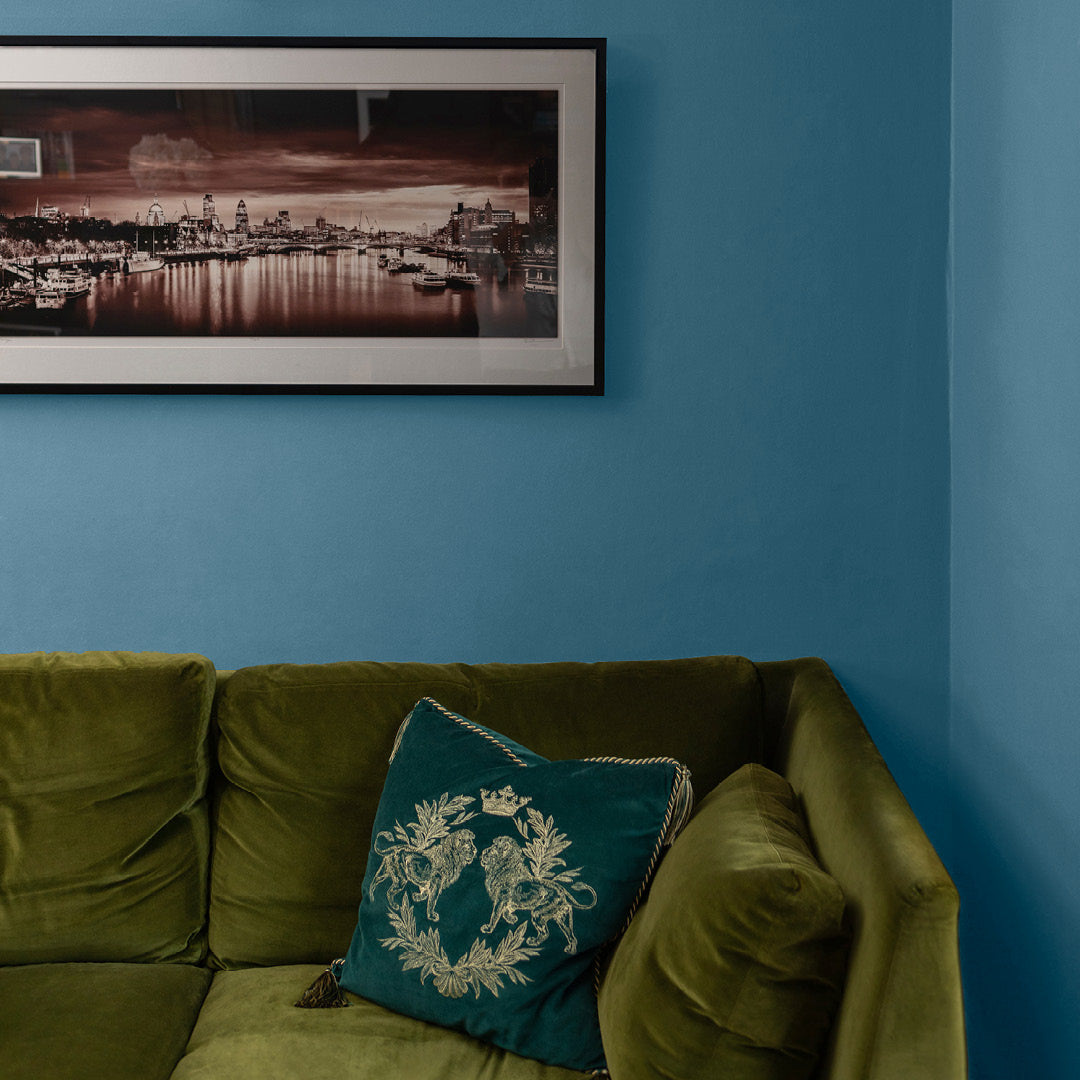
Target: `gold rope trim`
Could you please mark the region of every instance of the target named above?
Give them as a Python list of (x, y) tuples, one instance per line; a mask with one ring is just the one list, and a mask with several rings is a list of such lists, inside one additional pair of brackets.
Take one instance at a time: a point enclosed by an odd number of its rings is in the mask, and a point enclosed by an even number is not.
[(481, 736), (499, 748), (517, 765), (523, 767), (528, 767), (527, 763), (518, 756), (487, 730), (471, 722), (441, 705), (441, 704), (428, 696), (420, 700), (428, 703), (448, 718), (469, 730)]
[[(623, 925), (611, 941), (616, 941), (626, 932), (649, 886), (663, 849), (670, 845), (689, 819), (693, 804), (693, 795), (690, 770), (680, 762), (670, 758), (630, 759), (608, 758), (590, 758), (585, 760), (632, 765), (664, 763), (674, 765), (676, 770), (664, 817), (650, 861)], [(599, 995), (603, 948), (597, 954), (594, 964), (594, 992)]]

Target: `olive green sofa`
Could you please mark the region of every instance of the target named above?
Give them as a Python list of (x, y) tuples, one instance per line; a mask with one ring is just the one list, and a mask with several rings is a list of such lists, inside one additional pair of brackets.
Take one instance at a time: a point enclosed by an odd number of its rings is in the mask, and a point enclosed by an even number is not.
[[(351, 1008), (295, 1009), (299, 994), (350, 945), (376, 810), (397, 728), (414, 703), (425, 696), (552, 759), (607, 755), (674, 758), (689, 766), (703, 816), (713, 790), (748, 762), (758, 762), (789, 781), (821, 876), (841, 894), (846, 952), (819, 1046), (784, 1050), (758, 1052), (754, 1000), (742, 995), (740, 1021), (711, 1009), (709, 986), (682, 1005), (679, 985), (657, 990), (662, 973), (635, 976), (633, 950), (647, 949), (649, 935), (689, 925), (704, 956), (718, 925), (711, 893), (686, 894), (677, 922), (665, 917), (658, 894), (645, 899), (598, 978), (599, 1019), (612, 1080), (757, 1080), (796, 1074), (830, 1080), (958, 1080), (966, 1071), (957, 941), (958, 894), (829, 666), (816, 658), (758, 664), (737, 657), (589, 664), (486, 665), (352, 662), (321, 665), (270, 665), (223, 672), (196, 655), (103, 653), (0, 656), (0, 1075), (7, 1080), (356, 1078), (361, 1080), (566, 1080), (580, 1074), (527, 1059), (350, 996)], [(685, 1024), (706, 1030), (707, 1049), (692, 1060), (657, 1063), (647, 1046), (650, 1016), (663, 1017), (661, 1039)], [(722, 829), (691, 817), (695, 860), (723, 847)], [(762, 933), (786, 929), (770, 914)], [(741, 990), (716, 984), (717, 1001)], [(715, 892), (717, 912), (732, 880)]]

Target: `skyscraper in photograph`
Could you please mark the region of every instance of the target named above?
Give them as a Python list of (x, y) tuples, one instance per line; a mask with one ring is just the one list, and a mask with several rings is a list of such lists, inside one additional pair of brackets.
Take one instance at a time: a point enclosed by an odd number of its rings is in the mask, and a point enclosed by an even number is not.
[(557, 164), (554, 158), (547, 156), (536, 159), (529, 169), (529, 220), (534, 230), (545, 229), (556, 230), (558, 223), (558, 177)]

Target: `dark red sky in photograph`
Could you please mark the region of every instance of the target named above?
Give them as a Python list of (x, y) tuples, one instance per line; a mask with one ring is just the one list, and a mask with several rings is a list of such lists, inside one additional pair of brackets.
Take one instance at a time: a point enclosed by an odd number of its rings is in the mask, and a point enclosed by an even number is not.
[(220, 219), (231, 229), (238, 200), (244, 199), (253, 224), (288, 209), (294, 225), (311, 224), (321, 215), (333, 224), (411, 231), (443, 225), (458, 202), (514, 210), (523, 221), (528, 215), (528, 166), (538, 157), (556, 155), (558, 105), (555, 91), (187, 90), (21, 90), (0, 92), (0, 135), (43, 137), (45, 175), (39, 180), (0, 180), (0, 214), (23, 215), (49, 203), (74, 216), (89, 197), (91, 214), (116, 221), (143, 218), (156, 196), (171, 221), (186, 211), (200, 215), (204, 193), (213, 194)]

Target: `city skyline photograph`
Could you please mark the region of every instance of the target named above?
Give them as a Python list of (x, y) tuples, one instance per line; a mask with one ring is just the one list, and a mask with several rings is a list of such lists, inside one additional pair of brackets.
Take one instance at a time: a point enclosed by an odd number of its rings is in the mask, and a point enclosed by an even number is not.
[(37, 176), (21, 178), (9, 169), (0, 184), (0, 322), (24, 332), (133, 336), (467, 337), (552, 338), (557, 336), (557, 178), (558, 92), (553, 90), (230, 89), (226, 88), (0, 90), (0, 137), (9, 146), (36, 145)]

